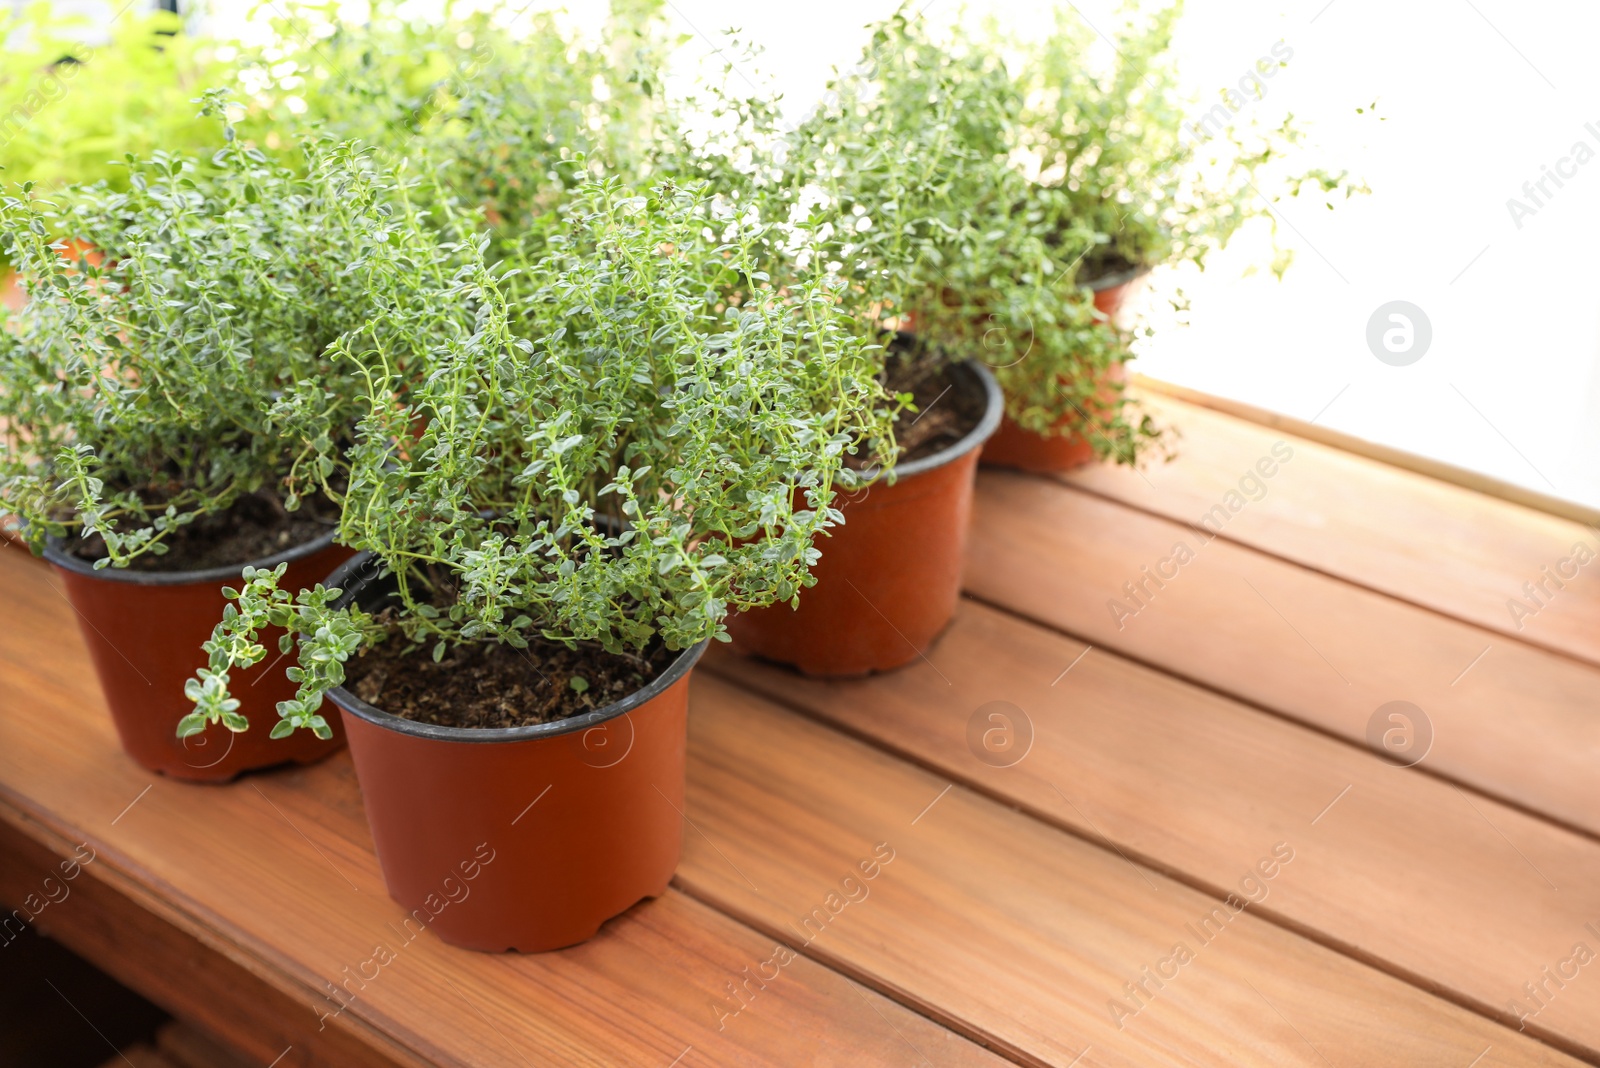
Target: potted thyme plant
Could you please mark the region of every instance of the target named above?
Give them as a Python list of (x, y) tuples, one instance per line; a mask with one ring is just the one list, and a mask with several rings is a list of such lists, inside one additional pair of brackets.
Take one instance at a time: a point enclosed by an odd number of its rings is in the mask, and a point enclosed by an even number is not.
[[(884, 135), (891, 133), (942, 143), (954, 125), (999, 136), (1003, 128), (993, 114), (962, 113), (938, 83), (949, 75), (907, 62), (903, 69), (887, 67), (835, 79), (822, 105), (795, 128), (783, 128), (771, 99), (738, 96), (713, 85), (711, 109), (725, 131), (693, 145), (689, 136), (662, 137), (657, 167), (707, 180), (719, 193), (719, 212), (728, 219), (774, 219), (761, 269), (780, 281), (801, 264), (821, 264), (842, 278), (836, 299), (857, 333), (873, 342), (878, 382), (891, 398), (871, 464), (860, 470), (868, 483), (840, 503), (845, 522), (822, 538), (815, 585), (795, 606), (779, 605), (744, 612), (728, 621), (734, 649), (821, 676), (853, 676), (900, 667), (917, 659), (946, 627), (957, 607), (979, 452), (1000, 421), (1002, 400), (994, 378), (973, 351), (896, 329), (907, 303), (924, 293), (971, 236), (961, 217), (993, 192), (989, 153), (957, 147), (930, 167), (922, 146)], [(869, 55), (880, 51), (890, 31), (880, 27)]]
[[(328, 732), (269, 747), (264, 732), (245, 736), (220, 728), (178, 740), (171, 729), (185, 681), (206, 658), (198, 650), (225, 602), (220, 589), (248, 562), (314, 582), (348, 554), (334, 543), (336, 510), (318, 489), (324, 457), (306, 449), (307, 439), (329, 454), (348, 441), (358, 413), (359, 384), (335, 374), (325, 348), (364, 319), (374, 293), (342, 268), (352, 261), (406, 256), (408, 250), (388, 235), (393, 221), (372, 180), (311, 145), (308, 175), (299, 178), (239, 144), (228, 125), (222, 149), (205, 162), (166, 153), (128, 162), (125, 192), (99, 184), (47, 199), (29, 182), (0, 200), (0, 241), (26, 277), (32, 299), (0, 328), (0, 517), (19, 520), (29, 547), (49, 560), (72, 601), (124, 747), (143, 766), (186, 779), (224, 780), (252, 767), (318, 758), (337, 746)], [(226, 721), (237, 728), (249, 711), (268, 712), (294, 688), (265, 671), (246, 680)], [(59, 237), (78, 234), (106, 254), (64, 259)]]
[[(995, 68), (1009, 55), (1016, 103), (995, 165), (1026, 175), (1019, 192), (973, 222), (1018, 262), (1010, 271), (975, 269), (955, 300), (932, 310), (926, 329), (944, 334), (985, 328), (996, 343), (992, 361), (1007, 397), (1007, 419), (985, 450), (984, 462), (1044, 472), (1068, 469), (1100, 457), (1134, 465), (1149, 445), (1160, 445), (1160, 431), (1122, 395), (1130, 354), (1118, 322), (1127, 297), (1154, 267), (1189, 262), (1203, 268), (1208, 254), (1223, 247), (1247, 221), (1271, 214), (1261, 188), (1296, 196), (1308, 185), (1325, 193), (1357, 191), (1343, 177), (1316, 170), (1270, 182), (1269, 176), (1300, 136), (1290, 123), (1265, 131), (1252, 121), (1212, 130), (1181, 90), (1170, 43), (1182, 6), (1174, 3), (1141, 20), (1133, 17), (1118, 31), (1109, 65), (1092, 59), (1097, 32), (1074, 11), (1058, 6), (1052, 31), (1028, 41), (1009, 40), (993, 29), (947, 45), (931, 41), (914, 25), (906, 41), (920, 57), (962, 68), (981, 56)], [(1039, 282), (1060, 291), (1052, 302), (1073, 312), (1069, 326), (1029, 290)], [(1280, 274), (1288, 261), (1281, 253), (1272, 268)]]
[(872, 39), (854, 74), (833, 83), (828, 102), (801, 130), (816, 146), (804, 154), (824, 162), (818, 184), (873, 225), (851, 238), (881, 266), (886, 312), (932, 348), (978, 360), (994, 373), (1006, 397), (1006, 418), (982, 453), (989, 461), (1019, 424), (1046, 424), (1077, 440), (1090, 437), (1098, 454), (1131, 464), (1158, 432), (1149, 420), (1126, 408), (1119, 392), (1107, 397), (1097, 383), (1130, 357), (1123, 338), (1110, 328), (1076, 273), (1085, 251), (1103, 240), (1097, 215), (1080, 214), (1072, 190), (1032, 178), (1013, 162), (1023, 129), (1039, 109), (1031, 68), (1021, 79), (1009, 66), (995, 31), (969, 32), (957, 27), (941, 35), (904, 9), (873, 27)]
[[(476, 949), (539, 951), (577, 943), (639, 899), (664, 892), (680, 852), (688, 672), (732, 611), (796, 599), (818, 554), (814, 539), (837, 519), (835, 495), (852, 478), (847, 456), (881, 434), (875, 413), (887, 411), (867, 342), (854, 333), (821, 269), (780, 289), (762, 279), (754, 251), (765, 229), (755, 222), (712, 237), (703, 198), (669, 182), (636, 196), (612, 179), (576, 186), (540, 257), (517, 266), (517, 300), (482, 257), (489, 238), (440, 254), (468, 260), (453, 276), (432, 279), (419, 299), (387, 305), (334, 346), (341, 372), (364, 385), (367, 406), (349, 450), (308, 441), (326, 495), (339, 501), (339, 539), (361, 552), (319, 587), (300, 589), (281, 568), (248, 570), (189, 690), (196, 705), (180, 732), (228, 720), (238, 669), (268, 656), (260, 632), (276, 625), (298, 637), (295, 697), (280, 704), (276, 735), (324, 727), (324, 697), (341, 711), (390, 895), (447, 941)], [(475, 880), (467, 897), (443, 907), (440, 879)], [(375, 260), (381, 273), (412, 268)]]

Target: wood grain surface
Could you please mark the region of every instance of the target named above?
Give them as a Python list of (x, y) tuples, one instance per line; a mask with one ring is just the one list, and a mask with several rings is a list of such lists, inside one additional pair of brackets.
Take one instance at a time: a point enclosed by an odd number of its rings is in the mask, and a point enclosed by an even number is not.
[(1600, 669), (1318, 573), (1218, 538), (1205, 543), (1188, 528), (1044, 479), (992, 472), (981, 475), (967, 569), (966, 589), (985, 600), (1170, 673), (1352, 740), (1364, 741), (1375, 713), (1391, 701), (1406, 701), (1421, 709), (1434, 733), (1427, 768), (1595, 835), (1600, 827)]
[[(14, 841), (54, 840), (56, 856), (85, 840), (97, 853), (74, 882), (121, 889), (122, 898), (140, 897), (208, 960), (219, 956), (274, 991), (275, 1028), (289, 1050), (279, 1066), (354, 1063), (334, 1057), (313, 1060), (323, 1015), (336, 1009), (323, 992), (371, 959), (378, 942), (400, 949), (327, 1025), (396, 1063), (466, 1065), (679, 1065), (903, 1064), (912, 1062), (908, 1041), (941, 1064), (998, 1064), (985, 1050), (808, 959), (796, 960), (752, 1009), (724, 1028), (718, 1012), (727, 984), (772, 955), (772, 940), (678, 893), (635, 907), (585, 946), (546, 955), (485, 955), (455, 949), (424, 933), (405, 944), (394, 934), (403, 912), (384, 892), (347, 754), (315, 767), (251, 776), (226, 788), (180, 783), (147, 774), (122, 757), (66, 605), (26, 557), (0, 553), (0, 580), (11, 616), (28, 622), (0, 630), (0, 677), (6, 681), (6, 709), (0, 720), (0, 809)], [(264, 1048), (254, 1020), (237, 1014), (236, 993), (218, 987), (228, 974), (130, 934), (122, 945), (92, 906), (96, 894), (80, 894), (43, 908), (38, 920), (118, 975), (131, 970), (104, 957), (155, 955), (168, 974), (136, 983), (165, 1007), (255, 1054)], [(15, 860), (16, 849), (5, 852), (7, 902), (50, 869), (47, 856), (35, 874)], [(102, 924), (98, 940), (65, 932)]]
[[(1177, 460), (1138, 471), (1100, 464), (1061, 477), (1068, 483), (1193, 526), (1210, 515), (1209, 529), (1224, 537), (1528, 642), (1600, 664), (1600, 532), (1591, 527), (1145, 390), (1139, 398), (1160, 423), (1180, 430)], [(1582, 545), (1595, 558), (1583, 564), (1573, 548)], [(1282, 462), (1272, 449), (1281, 441), (1290, 457)]]
[[(1303, 442), (1211, 538), (1193, 527), (1279, 437), (1163, 399), (1187, 429), (1184, 461), (1148, 475), (1092, 470), (1065, 482), (992, 472), (981, 477), (964, 604), (952, 628), (909, 669), (864, 680), (822, 683), (720, 654), (692, 685), (686, 853), (671, 893), (633, 908), (586, 945), (549, 955), (481, 955), (394, 933), (402, 911), (385, 894), (349, 758), (251, 776), (222, 788), (172, 782), (141, 771), (121, 754), (67, 604), (46, 568), (19, 552), (0, 553), (0, 901), (17, 905), (76, 849), (93, 848), (69, 896), (30, 921), (156, 1001), (263, 1064), (296, 1065), (1001, 1065), (1378, 1065), (1483, 1068), (1600, 1060), (1600, 702), (1587, 569), (1519, 631), (1493, 622), (1493, 594), (1571, 534), (1573, 526)], [(1417, 767), (1397, 767), (1369, 749), (1369, 725), (1389, 701), (1413, 702), (1430, 741)], [(375, 977), (327, 999), (381, 944), (400, 946)]]
[[(978, 1029), (1021, 1062), (1057, 1065), (1326, 1065), (1465, 1066), (1490, 1049), (1497, 1064), (1571, 1062), (1540, 1042), (1447, 1002), (1200, 892), (1020, 813), (719, 680), (701, 677), (691, 724), (690, 818), (701, 834), (690, 837), (678, 878), (692, 893), (816, 954), (843, 971), (870, 977), (954, 1027)], [(1283, 827), (1225, 857), (1235, 878), (1275, 855), (1289, 858), (1269, 885), (1289, 878), (1317, 844), (1300, 828)], [(871, 881), (860, 876), (887, 855)]]
[[(1219, 900), (1236, 893), (1267, 845), (1286, 841), (1296, 855), (1271, 881), (1253, 879), (1264, 895), (1252, 912), (1586, 1056), (1600, 1057), (1600, 983), (1570, 982), (1541, 1009), (1521, 987), (1571, 955), (1575, 942), (1600, 947), (1600, 885), (1600, 843), (1371, 753), (970, 601), (924, 662), (893, 675), (846, 683), (813, 680), (727, 654), (710, 660), (711, 669), (1001, 801), (1073, 831), (1084, 840), (1174, 876)], [(1526, 1019), (1506, 1008), (1521, 1003)]]

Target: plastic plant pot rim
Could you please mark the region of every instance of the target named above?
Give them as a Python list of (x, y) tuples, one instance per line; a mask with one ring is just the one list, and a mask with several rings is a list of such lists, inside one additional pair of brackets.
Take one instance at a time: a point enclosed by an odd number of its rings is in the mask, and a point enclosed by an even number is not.
[[(440, 741), (472, 743), (507, 743), (560, 736), (588, 729), (636, 709), (663, 693), (687, 674), (699, 660), (708, 643), (707, 639), (680, 652), (671, 664), (650, 683), (619, 701), (579, 715), (549, 722), (509, 728), (462, 728), (415, 722), (388, 713), (368, 703), (341, 687), (330, 690), (326, 694), (339, 708), (372, 724), (401, 734)], [(341, 589), (341, 595), (334, 603), (334, 607), (346, 606), (371, 579), (366, 577), (347, 589), (344, 584), (352, 572), (364, 567), (375, 557), (365, 550), (348, 560), (323, 581), (324, 587)]]
[(956, 461), (966, 454), (981, 447), (998, 429), (1004, 410), (1004, 396), (998, 383), (990, 370), (978, 361), (970, 359), (952, 366), (963, 369), (973, 375), (984, 390), (986, 405), (983, 417), (977, 425), (957, 442), (931, 455), (902, 464), (897, 464), (884, 473), (884, 477), (897, 480), (923, 473)]
[(271, 569), (283, 563), (290, 563), (313, 555), (331, 546), (336, 541), (338, 532), (336, 527), (315, 539), (270, 556), (233, 565), (193, 571), (149, 572), (109, 567), (98, 569), (65, 550), (66, 539), (53, 536), (47, 538), (43, 556), (51, 564), (84, 576), (100, 580), (144, 586), (172, 586), (223, 582), (240, 579), (244, 567)]
[(1154, 268), (1149, 265), (1143, 265), (1109, 275), (1086, 284), (1086, 288), (1094, 292), (1099, 292), (1129, 283), (1142, 276), (1151, 272)]

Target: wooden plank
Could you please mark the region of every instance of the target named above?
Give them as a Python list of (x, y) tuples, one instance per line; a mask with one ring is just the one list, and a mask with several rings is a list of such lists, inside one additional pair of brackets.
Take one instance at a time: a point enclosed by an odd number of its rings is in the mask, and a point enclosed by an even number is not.
[(251, 1061), (212, 1037), (183, 1022), (174, 1020), (163, 1026), (156, 1035), (157, 1049), (178, 1068), (253, 1068)]
[(1145, 390), (1140, 398), (1158, 420), (1181, 431), (1177, 460), (1138, 471), (1101, 464), (1061, 477), (1073, 485), (1192, 526), (1211, 516), (1206, 529), (1236, 541), (1533, 644), (1600, 664), (1600, 530)]
[[(446, 946), (425, 932), (409, 942), (395, 933), (403, 912), (385, 894), (346, 754), (315, 767), (254, 776), (226, 788), (180, 783), (145, 774), (121, 755), (65, 603), (49, 588), (46, 572), (11, 553), (0, 554), (0, 578), (12, 624), (0, 632), (0, 665), (10, 714), (0, 718), (0, 864), (8, 900), (23, 894), (78, 842), (89, 842), (98, 856), (83, 867), (70, 897), (39, 912), (37, 922), (180, 1017), (193, 1020), (265, 1063), (293, 1044), (280, 1064), (537, 1064), (748, 1065), (905, 1063), (908, 1039), (942, 1064), (993, 1065), (994, 1055), (809, 959), (794, 961), (755, 1011), (719, 1031), (718, 1007), (724, 984), (772, 955), (773, 941), (676, 892), (631, 910), (583, 947), (538, 956), (477, 954)], [(351, 984), (342, 1013), (324, 992), (372, 960), (380, 942), (395, 954), (366, 985)], [(264, 1007), (253, 1013), (223, 983), (251, 975)], [(331, 1033), (362, 1058), (311, 1053)], [(32, 867), (11, 862), (26, 852)]]
[[(1351, 740), (1363, 741), (1379, 708), (1392, 701), (1410, 701), (1432, 727), (1432, 749), (1419, 765), (1592, 834), (1600, 834), (1600, 779), (1593, 772), (1600, 741), (1600, 670), (1219, 539), (1204, 543), (1188, 528), (1047, 480), (995, 472), (981, 476), (966, 579), (968, 592), (1083, 639)], [(1129, 599), (1126, 584), (1145, 582), (1138, 602)], [(1159, 588), (1146, 571), (1166, 570)]]
[(1250, 424), (1311, 441), (1342, 452), (1357, 455), (1390, 467), (1396, 467), (1538, 511), (1591, 526), (1600, 525), (1600, 509), (1435, 458), (1400, 449), (1287, 414), (1136, 373), (1129, 379), (1137, 393), (1149, 392), (1239, 419)]
[[(1253, 911), (1427, 988), (1589, 1057), (1600, 1053), (1600, 983), (1572, 982), (1542, 1010), (1520, 987), (1571, 956), (1575, 942), (1600, 950), (1600, 844), (1327, 737), (970, 601), (922, 664), (857, 683), (828, 683), (722, 654), (710, 668), (962, 782), (1221, 898), (1239, 891), (1239, 880), (1270, 843), (1287, 842), (1296, 852)], [(1001, 731), (987, 750), (973, 729)], [(1508, 1007), (1520, 1002), (1525, 1020)]]
[[(692, 892), (851, 974), (866, 975), (953, 1026), (976, 1026), (1024, 1063), (1058, 1065), (1434, 1065), (1574, 1063), (1569, 1057), (1520, 1034), (1164, 876), (1022, 814), (726, 683), (701, 678), (691, 714), (690, 839), (678, 880)], [(1269, 837), (1224, 855), (1235, 879), (1280, 844)], [(1291, 861), (1278, 875), (1285, 880), (1316, 843), (1303, 827), (1286, 827)], [(1180, 943), (1193, 959), (1173, 959)], [(1209, 916), (1208, 938), (1195, 933)]]
[[(347, 1028), (319, 1030), (306, 1026), (304, 997), (283, 992), (230, 956), (231, 948), (208, 931), (202, 935), (183, 929), (161, 905), (120, 874), (92, 862), (67, 886), (68, 896), (39, 912), (33, 924), (130, 988), (171, 1011), (181, 1011), (228, 1037), (264, 1065), (293, 1045), (296, 1065), (378, 1068), (395, 1065), (420, 1066), (425, 1063), (393, 1050), (378, 1052), (379, 1039), (361, 1040)], [(7, 805), (0, 805), (0, 899), (6, 909), (27, 907), (28, 896), (50, 893), (49, 877), (62, 887), (60, 863), (75, 856), (78, 843), (59, 838)]]
[(168, 1059), (159, 1051), (144, 1043), (139, 1043), (120, 1051), (104, 1063), (100, 1068), (188, 1068), (188, 1066), (179, 1065)]

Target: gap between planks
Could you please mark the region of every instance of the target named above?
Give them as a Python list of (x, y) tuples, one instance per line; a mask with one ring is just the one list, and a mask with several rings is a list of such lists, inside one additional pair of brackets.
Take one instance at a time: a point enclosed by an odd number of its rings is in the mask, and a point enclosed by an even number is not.
[[(1177, 680), (1213, 695), (1329, 739), (1365, 755), (1374, 751), (1356, 739), (1331, 727), (1301, 719), (1294, 715), (1127, 650), (1098, 646), (1078, 633), (1004, 603), (964, 590), (962, 598), (1046, 631), (1106, 651), (1127, 661)], [(1512, 809), (1532, 818), (1600, 845), (1600, 833), (1539, 809), (1476, 782), (1447, 774), (1423, 761), (1408, 769)], [(1296, 562), (1273, 556), (1278, 560), (1299, 567)], [(1593, 665), (1579, 659), (1581, 666), (1592, 669)]]
[(1473, 627), (1496, 640), (1518, 645), (1563, 659), (1585, 669), (1600, 671), (1600, 662), (1547, 642), (1485, 626), (1477, 621), (1403, 594), (1330, 570), (1325, 567), (1276, 552), (1238, 536), (1228, 534), (1225, 526), (1221, 533), (1214, 533), (1188, 520), (1176, 518), (1157, 509), (1091, 486), (1057, 477), (1019, 471), (1007, 472), (1017, 477), (1033, 479), (1053, 487), (1091, 497), (1113, 506), (1182, 528), (1207, 540), (1220, 540), (1240, 549), (1320, 576), (1334, 582), (1370, 593), (1452, 622)]
[[(1319, 721), (1297, 709), (1285, 694), (1283, 704), (1272, 704), (1273, 694), (1251, 694), (1231, 681), (1195, 674), (1195, 665), (1184, 666), (1157, 658), (1148, 650), (1141, 652), (1136, 641), (1117, 641), (1065, 621), (1038, 615), (1038, 606), (1025, 607), (1015, 592), (979, 591), (986, 583), (982, 576), (1003, 574), (1004, 569), (975, 572), (969, 565), (964, 597), (1051, 632), (1104, 648), (1132, 662), (1369, 753), (1357, 736)], [(1584, 658), (1513, 637), (1468, 619), (1359, 583), (1242, 541), (1204, 532), (1210, 540), (1224, 541), (1227, 553), (1265, 562), (1284, 573), (1311, 576), (1337, 601), (1346, 597), (1375, 598), (1401, 612), (1418, 612), (1443, 627), (1473, 632), (1491, 646), (1501, 646), (1524, 658), (1554, 657), (1556, 665), (1600, 686), (1600, 667)], [(1054, 478), (1007, 471), (988, 474), (989, 494), (1002, 495), (1032, 488), (1034, 493), (1066, 501), (1093, 502), (1094, 509), (1132, 517), (1152, 531), (1179, 529), (1192, 533), (1196, 528), (1182, 521)], [(1497, 786), (1493, 773), (1477, 774), (1469, 767), (1447, 772), (1436, 762), (1428, 766), (1417, 765), (1413, 768), (1442, 781), (1456, 784), (1541, 821), (1600, 843), (1600, 827), (1580, 823), (1573, 810), (1562, 814), (1510, 796), (1514, 783)], [(974, 514), (974, 534), (985, 525), (980, 514)], [(974, 512), (997, 506), (978, 501)], [(984, 495), (984, 479), (980, 479), (979, 496)]]
[[(1298, 494), (1290, 490), (1290, 504), (1319, 507), (1316, 496), (1305, 496), (1320, 481), (1368, 480), (1378, 507), (1402, 497), (1412, 524), (1420, 530), (1437, 520), (1458, 534), (1477, 533), (1480, 547), (1508, 540), (1534, 553), (1541, 548), (1563, 553), (1579, 535), (1600, 538), (1600, 514), (1552, 500), (1540, 504), (1479, 484), (1408, 464), (1409, 454), (1375, 455), (1316, 435), (1323, 428), (1280, 424), (1270, 412), (1240, 413), (1203, 396), (1197, 401), (1159, 387), (1148, 398), (1154, 414), (1199, 445), (1172, 465), (1173, 478), (1159, 477), (1160, 488), (1141, 475), (1148, 494), (1122, 472), (1101, 465), (1043, 477), (1174, 523), (1194, 526), (1190, 509), (1217, 505), (1237, 473), (1231, 462), (1248, 457), (1285, 438), (1307, 453), (1318, 477)], [(1216, 534), (1236, 545), (1256, 546), (1253, 539), (1305, 558), (1306, 568), (1558, 654), (1600, 667), (1600, 644), (1573, 640), (1571, 631), (1584, 625), (1582, 612), (1558, 611), (1554, 631), (1513, 629), (1483, 613), (1484, 605), (1461, 599), (1457, 572), (1425, 572), (1418, 582), (1395, 577), (1398, 560), (1387, 550), (1372, 555), (1374, 528), (1358, 519), (1346, 527), (1338, 512), (1329, 513), (1336, 542), (1320, 539), (1296, 518), (1297, 506), (1282, 514), (1280, 501), (1243, 528), (1233, 524)], [(1356, 548), (1356, 557), (1344, 557), (1346, 571), (1336, 571), (1340, 554), (1326, 551), (1334, 542)], [(1508, 583), (1502, 593), (1528, 574), (1499, 573)], [(1488, 563), (1482, 555), (1468, 554), (1462, 564)], [(1600, 608), (1593, 590), (1581, 603)], [(1523, 558), (1532, 564), (1549, 562), (1543, 555)], [(1228, 478), (1216, 481), (1227, 456)], [(1350, 507), (1349, 493), (1333, 496)], [(1281, 536), (1268, 532), (1281, 524)]]
[[(803, 701), (758, 688), (725, 667), (735, 653), (705, 659), (704, 669), (749, 696), (768, 703), (935, 776), (1105, 853), (1145, 868), (1222, 904), (1231, 891), (1130, 845), (1119, 845), (1101, 833), (1073, 826), (1054, 815), (904, 746), (812, 711)], [(1271, 925), (1380, 972), (1493, 1023), (1532, 1037), (1542, 1044), (1590, 1064), (1600, 1065), (1595, 1051), (1535, 1023), (1526, 1027), (1496, 1007), (1282, 913), (1276, 906), (1253, 904), (1250, 911)], [(954, 1031), (1021, 1065), (1051, 1067), (1024, 1052), (933, 1007), (924, 1005), (907, 992), (829, 952), (816, 953), (810, 946), (792, 950), (856, 981), (937, 1024)], [(676, 874), (673, 883), (680, 891), (738, 922), (788, 944), (785, 935), (760, 917), (695, 890)], [(1057, 634), (1064, 632), (998, 606), (991, 606), (1029, 625)], [(1370, 756), (1370, 750), (1331, 733), (1329, 737)], [(1296, 728), (1308, 729), (1306, 723), (1273, 714)], [(1228, 694), (1217, 694), (1221, 699), (1246, 704)], [(756, 660), (765, 671), (774, 667)], [(1114, 650), (1111, 655), (1134, 660)], [(1453, 780), (1434, 776), (1454, 786)]]
[[(848, 981), (852, 981), (875, 992), (935, 1025), (956, 1033), (1009, 1062), (1029, 1068), (1059, 1068), (1050, 1062), (1036, 1057), (953, 1013), (944, 1011), (870, 971), (853, 965), (841, 955), (815, 948), (815, 942), (796, 948), (790, 936), (752, 911), (741, 909), (710, 894), (697, 889), (682, 874), (674, 873), (672, 887), (686, 896), (744, 926), (774, 940), (796, 955), (805, 957)], [(766, 695), (750, 690), (743, 691), (759, 700), (770, 700)], [(719, 675), (735, 687), (740, 684)]]

